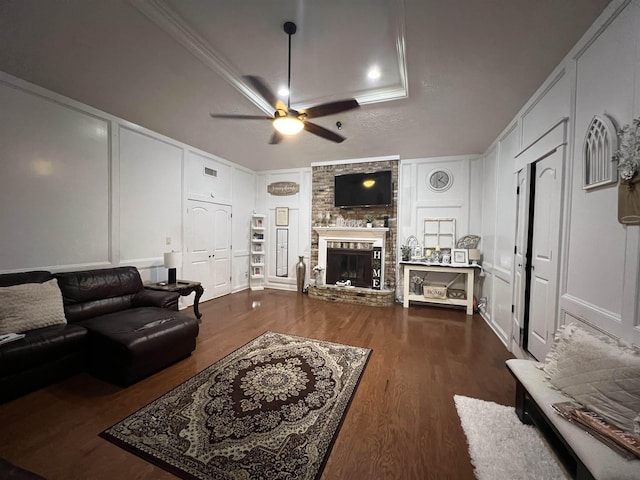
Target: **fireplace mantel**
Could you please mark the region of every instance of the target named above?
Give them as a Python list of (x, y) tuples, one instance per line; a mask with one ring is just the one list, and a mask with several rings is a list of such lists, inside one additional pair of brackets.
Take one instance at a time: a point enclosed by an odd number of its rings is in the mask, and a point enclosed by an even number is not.
[(384, 239), (386, 234), (390, 229), (386, 227), (358, 228), (336, 227), (312, 227), (318, 233), (319, 237), (327, 237), (333, 239)]
[[(384, 266), (385, 251), (385, 238), (389, 228), (385, 227), (359, 228), (335, 227), (312, 227), (318, 233), (318, 265), (326, 269), (327, 262), (327, 243), (334, 241), (359, 242), (366, 242), (371, 243), (373, 247), (381, 247), (381, 264)], [(384, 267), (381, 271), (380, 283), (384, 286)], [(326, 273), (323, 269), (322, 274), (322, 283), (324, 284), (326, 280)]]

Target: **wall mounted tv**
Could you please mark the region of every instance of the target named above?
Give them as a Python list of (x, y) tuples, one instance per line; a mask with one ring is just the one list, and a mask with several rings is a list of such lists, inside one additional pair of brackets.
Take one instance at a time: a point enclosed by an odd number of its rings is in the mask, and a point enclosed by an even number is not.
[(337, 175), (334, 178), (334, 191), (335, 207), (385, 206), (392, 205), (392, 180), (391, 171), (380, 171), (372, 173), (360, 173)]

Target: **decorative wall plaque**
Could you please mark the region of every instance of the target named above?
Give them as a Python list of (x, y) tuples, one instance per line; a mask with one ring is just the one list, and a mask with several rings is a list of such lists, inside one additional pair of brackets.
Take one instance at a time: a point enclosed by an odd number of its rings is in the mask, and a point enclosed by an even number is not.
[(610, 118), (605, 113), (601, 116), (595, 114), (587, 130), (583, 146), (583, 189), (587, 190), (609, 184), (616, 183), (618, 179), (616, 166), (614, 165), (612, 156), (618, 147), (618, 139), (615, 126)]
[(299, 191), (299, 184), (295, 182), (289, 181), (284, 181), (280, 182), (275, 182), (268, 185), (267, 188), (268, 193), (275, 196), (288, 196), (297, 194)]

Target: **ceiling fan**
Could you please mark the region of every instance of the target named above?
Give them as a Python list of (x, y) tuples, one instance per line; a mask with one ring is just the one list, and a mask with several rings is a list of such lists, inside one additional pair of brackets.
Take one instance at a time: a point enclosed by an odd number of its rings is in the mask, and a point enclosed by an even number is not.
[(270, 105), (275, 109), (273, 116), (260, 115), (210, 114), (214, 118), (260, 120), (271, 120), (275, 130), (270, 140), (269, 144), (276, 144), (282, 141), (284, 135), (295, 135), (303, 129), (322, 138), (338, 143), (343, 142), (346, 138), (334, 132), (314, 123), (308, 121), (308, 119), (331, 115), (360, 107), (358, 103), (354, 98), (320, 104), (298, 111), (290, 108), (291, 64), (291, 37), (297, 30), (295, 23), (288, 21), (283, 26), (284, 31), (288, 36), (289, 45), (288, 54), (288, 87), (287, 106), (280, 100), (276, 96), (266, 84), (262, 78), (248, 75), (243, 77), (264, 99)]

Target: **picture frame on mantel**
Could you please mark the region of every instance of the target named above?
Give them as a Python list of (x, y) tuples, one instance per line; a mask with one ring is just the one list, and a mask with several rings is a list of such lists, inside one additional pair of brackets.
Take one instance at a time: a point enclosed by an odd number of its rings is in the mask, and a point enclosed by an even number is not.
[(289, 226), (289, 207), (275, 207), (275, 226)]

